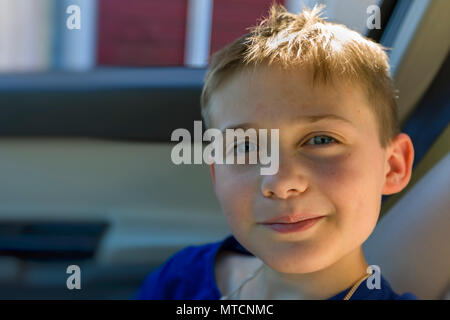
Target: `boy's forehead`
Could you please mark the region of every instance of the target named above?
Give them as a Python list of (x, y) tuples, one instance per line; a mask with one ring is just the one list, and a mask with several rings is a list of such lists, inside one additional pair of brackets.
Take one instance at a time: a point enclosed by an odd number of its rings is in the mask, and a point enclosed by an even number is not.
[(213, 127), (221, 129), (235, 123), (286, 124), (290, 123), (296, 120), (301, 120), (313, 122), (326, 114), (328, 120), (353, 123), (363, 120), (357, 118), (362, 115), (361, 108), (369, 108), (362, 89), (344, 82), (332, 84), (311, 84), (312, 78), (306, 69), (296, 72), (267, 68), (241, 71), (229, 77), (211, 97), (211, 107), (210, 114)]

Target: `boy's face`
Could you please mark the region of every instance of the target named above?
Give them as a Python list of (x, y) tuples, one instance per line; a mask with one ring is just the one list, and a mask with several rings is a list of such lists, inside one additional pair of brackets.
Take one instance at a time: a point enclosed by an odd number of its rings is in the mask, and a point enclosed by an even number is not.
[[(235, 237), (241, 244), (275, 270), (288, 273), (306, 273), (324, 268), (361, 246), (371, 233), (377, 222), (386, 174), (389, 169), (386, 159), (386, 151), (380, 145), (376, 121), (361, 87), (340, 82), (332, 86), (317, 85), (311, 86), (310, 74), (306, 71), (290, 73), (274, 67), (260, 67), (251, 74), (247, 71), (241, 71), (227, 79), (214, 93), (211, 100), (211, 111), (212, 127), (220, 129), (249, 122), (252, 128), (279, 129), (279, 171), (274, 175), (260, 175), (260, 164), (215, 164), (212, 168), (215, 191), (226, 218)], [(318, 216), (325, 216), (309, 229), (300, 232), (280, 233), (260, 223), (292, 213), (302, 213)], [(312, 122), (303, 121), (301, 117), (331, 115), (345, 120), (328, 119)], [(327, 136), (334, 139), (322, 140), (314, 136)], [(225, 141), (227, 151), (229, 142)]]

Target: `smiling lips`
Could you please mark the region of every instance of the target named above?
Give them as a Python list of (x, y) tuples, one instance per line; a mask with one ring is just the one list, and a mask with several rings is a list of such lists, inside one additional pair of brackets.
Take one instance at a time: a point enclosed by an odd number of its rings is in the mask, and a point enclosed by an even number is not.
[(272, 219), (262, 222), (262, 224), (278, 232), (285, 233), (297, 232), (304, 231), (308, 229), (325, 216), (310, 215), (306, 214), (292, 214)]

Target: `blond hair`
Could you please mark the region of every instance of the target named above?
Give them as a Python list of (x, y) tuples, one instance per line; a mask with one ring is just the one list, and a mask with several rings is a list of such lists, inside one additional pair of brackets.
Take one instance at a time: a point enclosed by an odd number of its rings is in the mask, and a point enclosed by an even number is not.
[(390, 73), (390, 69), (385, 47), (340, 24), (328, 22), (320, 16), (324, 6), (316, 6), (312, 9), (305, 9), (298, 14), (289, 13), (282, 5), (273, 3), (269, 11), (269, 16), (261, 21), (258, 25), (249, 28), (250, 32), (244, 35), (213, 54), (207, 71), (201, 96), (201, 114), (206, 127), (210, 127), (209, 105), (212, 94), (224, 80), (235, 72), (249, 66), (270, 65), (274, 63), (285, 68), (293, 68), (301, 66), (307, 66), (312, 68), (314, 82), (327, 84), (336, 79), (345, 79), (362, 84), (378, 123), (380, 144), (384, 148), (399, 132), (399, 128), (394, 86)]

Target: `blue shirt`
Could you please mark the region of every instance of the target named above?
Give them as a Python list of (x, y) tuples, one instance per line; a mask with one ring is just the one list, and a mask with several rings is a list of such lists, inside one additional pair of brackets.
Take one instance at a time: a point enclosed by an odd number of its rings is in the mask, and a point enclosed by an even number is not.
[[(242, 253), (248, 255), (252, 255), (231, 235), (218, 242), (186, 247), (176, 253), (154, 271), (148, 275), (136, 294), (134, 298), (138, 299), (155, 300), (219, 300), (221, 295), (215, 279), (214, 266), (215, 258), (220, 250), (230, 250)], [(393, 291), (386, 279), (381, 274), (381, 289), (369, 289), (363, 282), (353, 294), (351, 299), (366, 300), (414, 300), (418, 298), (412, 293), (406, 293), (399, 295)], [(342, 300), (352, 287), (350, 287), (345, 290), (329, 298), (328, 300)]]

